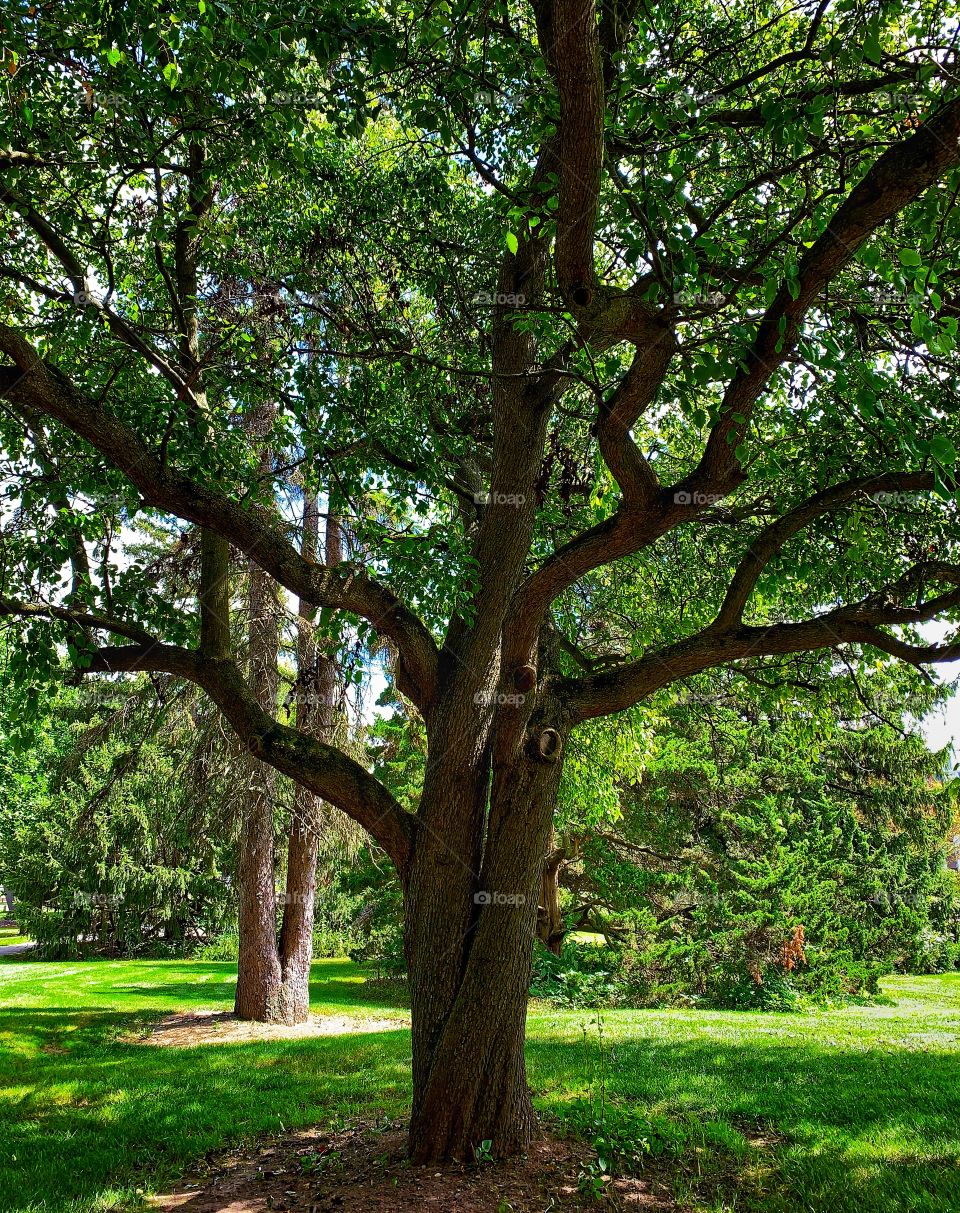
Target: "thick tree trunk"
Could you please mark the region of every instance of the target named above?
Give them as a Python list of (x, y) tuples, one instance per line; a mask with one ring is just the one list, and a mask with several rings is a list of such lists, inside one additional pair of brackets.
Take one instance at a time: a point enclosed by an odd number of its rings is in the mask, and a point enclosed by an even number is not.
[(295, 813), (314, 813), (308, 820), (295, 820), (291, 825), (288, 842), (286, 892), (278, 952), (281, 975), (282, 1011), (284, 1022), (292, 1024), (306, 1022), (309, 1015), (309, 986), (313, 949), (313, 932), (317, 847), (314, 807), (298, 803), (295, 807)]
[[(239, 850), (239, 952), (235, 1012), (240, 1018), (266, 1022), (281, 1022), (285, 1019), (281, 966), (277, 950), (274, 839), (274, 810), (277, 774), (273, 769), (250, 754), (246, 758), (247, 784)], [(249, 683), (260, 704), (273, 713), (276, 709), (278, 683), (279, 605), (275, 584), (271, 577), (251, 562), (248, 569), (249, 649)]]
[(238, 976), (235, 999), (235, 1012), (238, 1017), (261, 1022), (283, 1022), (285, 1012), (281, 990), (282, 978), (276, 942), (276, 903), (274, 883), (274, 781), (264, 765), (251, 756), (248, 760), (248, 786), (241, 832), (238, 878), (239, 892), (239, 937)]
[(433, 908), (447, 901), (450, 881), (461, 887), (462, 866), (455, 861), (438, 865), (435, 854), (429, 873), (417, 870), (433, 847), (415, 855), (407, 901), (407, 932), (413, 1019), (414, 1087), (409, 1142), (411, 1160), (421, 1163), (470, 1158), (481, 1142), (490, 1141), (492, 1151), (500, 1156), (523, 1151), (531, 1143), (536, 1123), (526, 1079), (524, 1048), (526, 1009), (542, 864), (554, 808), (559, 767), (523, 757), (493, 779), (486, 847), (481, 870), (468, 881), (466, 928), (459, 915), (438, 921)]

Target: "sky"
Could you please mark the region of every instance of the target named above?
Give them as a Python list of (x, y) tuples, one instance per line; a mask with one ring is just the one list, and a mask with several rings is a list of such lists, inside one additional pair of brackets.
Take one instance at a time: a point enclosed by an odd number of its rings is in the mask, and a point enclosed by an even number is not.
[[(948, 745), (952, 745), (954, 765), (960, 760), (960, 696), (955, 692), (942, 710), (928, 715), (921, 724), (928, 746), (935, 750)], [(932, 622), (921, 629), (925, 640), (930, 643), (942, 642), (953, 629), (946, 622)], [(960, 676), (960, 662), (934, 664), (933, 668), (937, 677), (943, 682), (956, 683)]]
[(923, 731), (929, 747), (935, 750), (948, 744), (952, 745), (954, 762), (960, 757), (960, 697), (955, 694), (942, 711), (928, 715), (923, 722)]
[[(954, 693), (952, 697), (941, 711), (931, 713), (922, 721), (922, 729), (930, 750), (936, 750), (948, 745), (952, 745), (952, 761), (955, 766), (960, 758), (960, 695)], [(942, 664), (934, 668), (944, 681), (954, 681), (958, 676), (957, 664), (950, 665)]]

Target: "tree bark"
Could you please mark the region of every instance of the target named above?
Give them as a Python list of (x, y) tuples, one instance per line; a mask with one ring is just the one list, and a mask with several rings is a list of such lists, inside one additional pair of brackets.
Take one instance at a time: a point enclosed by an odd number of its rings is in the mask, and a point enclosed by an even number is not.
[(559, 870), (566, 856), (565, 848), (555, 846), (552, 831), (550, 849), (544, 860), (541, 877), (540, 903), (537, 919), (537, 937), (554, 955), (560, 956), (566, 932), (564, 921), (559, 902)]
[[(407, 901), (407, 938), (413, 1021), (413, 1103), (409, 1136), (409, 1155), (416, 1164), (471, 1158), (481, 1142), (490, 1141), (493, 1153), (504, 1156), (527, 1149), (537, 1126), (526, 1078), (524, 1047), (526, 1010), (542, 863), (555, 803), (560, 766), (522, 756), (507, 769), (495, 773), (489, 800), (487, 843), (480, 870), (461, 881), (462, 869), (453, 875), (450, 863), (438, 865), (432, 847), (415, 848)], [(438, 917), (436, 908), (447, 903), (450, 883), (469, 889), (465, 915)]]
[[(305, 1022), (309, 1015), (309, 983), (313, 949), (313, 931), (321, 800), (308, 789), (297, 785), (288, 840), (286, 884), (279, 950), (284, 1018), (287, 1023)], [(314, 610), (301, 600), (299, 604), (297, 723), (299, 730), (331, 744), (334, 740), (337, 684), (336, 662), (318, 652), (313, 629)], [(305, 496), (302, 552), (305, 558), (316, 561), (319, 526), (317, 496), (308, 492)], [(343, 557), (340, 521), (330, 512), (326, 526), (325, 564), (338, 565)]]
[[(277, 949), (274, 838), (274, 812), (277, 772), (252, 754), (245, 756), (247, 786), (241, 830), (239, 865), (239, 954), (235, 1011), (239, 1018), (278, 1023), (285, 1018), (281, 967)], [(273, 714), (276, 709), (278, 685), (279, 604), (274, 580), (251, 561), (248, 570), (248, 602), (249, 684), (260, 706)]]

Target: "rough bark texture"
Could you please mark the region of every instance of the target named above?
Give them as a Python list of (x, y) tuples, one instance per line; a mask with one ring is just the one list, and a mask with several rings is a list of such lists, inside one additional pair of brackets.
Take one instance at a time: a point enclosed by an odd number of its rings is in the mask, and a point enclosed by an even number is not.
[[(309, 789), (299, 786), (295, 789), (294, 809), (288, 837), (286, 886), (279, 946), (284, 1022), (293, 1023), (304, 1022), (309, 1014), (309, 982), (313, 948), (313, 930), (320, 815), (320, 799)], [(301, 600), (299, 607), (297, 712), (298, 728), (309, 735), (330, 743), (334, 740), (337, 685), (336, 663), (318, 652), (313, 629), (314, 610)], [(302, 553), (306, 559), (316, 560), (319, 516), (316, 496), (308, 493), (305, 498)], [(339, 520), (331, 514), (327, 521), (325, 558), (328, 565), (340, 563), (343, 557)]]
[(542, 868), (540, 902), (537, 919), (537, 937), (553, 954), (560, 955), (566, 932), (564, 921), (559, 902), (559, 871), (565, 856), (564, 848), (554, 846), (554, 841), (551, 836), (550, 849), (544, 860)]
[[(240, 956), (235, 1010), (241, 1018), (290, 1024), (305, 1022), (309, 1015), (309, 984), (313, 947), (313, 927), (321, 801), (310, 788), (297, 785), (287, 844), (286, 880), (279, 940), (276, 929), (274, 818), (277, 773), (274, 767), (252, 755), (248, 757), (248, 790), (241, 834), (240, 889)], [(313, 629), (313, 609), (301, 600), (298, 615), (297, 726), (303, 734), (330, 743), (334, 737), (337, 681), (335, 662), (318, 652)], [(278, 692), (279, 606), (274, 580), (251, 563), (248, 576), (250, 688), (258, 704), (268, 712), (275, 706)], [(310, 562), (317, 559), (319, 524), (318, 503), (314, 494), (305, 495), (302, 553)], [(337, 565), (342, 559), (342, 541), (339, 521), (331, 515), (326, 530), (326, 561)]]
[(469, 1158), (481, 1141), (490, 1140), (495, 1154), (511, 1154), (527, 1148), (537, 1125), (526, 1080), (524, 1045), (527, 994), (543, 857), (553, 813), (560, 765), (520, 755), (513, 766), (498, 773), (490, 794), (487, 844), (479, 872), (464, 883), (471, 889), (463, 933), (459, 923), (442, 927), (432, 912), (435, 904), (445, 902), (449, 867), (430, 862), (427, 872), (418, 872), (421, 859), (415, 850), (411, 876), (418, 875), (416, 898), (408, 897), (407, 913), (414, 1037), (413, 1041), (414, 1093), (409, 1142), (411, 1160), (423, 1163), (449, 1158)]
[[(277, 771), (252, 754), (245, 756), (247, 786), (239, 846), (238, 884), (239, 888), (239, 950), (235, 1013), (241, 1018), (269, 1022), (283, 1022), (286, 1015), (282, 990), (282, 972), (277, 948), (274, 837), (274, 813)], [(279, 603), (274, 580), (251, 561), (248, 568), (248, 638), (249, 686), (258, 704), (266, 711), (274, 712), (278, 693)]]

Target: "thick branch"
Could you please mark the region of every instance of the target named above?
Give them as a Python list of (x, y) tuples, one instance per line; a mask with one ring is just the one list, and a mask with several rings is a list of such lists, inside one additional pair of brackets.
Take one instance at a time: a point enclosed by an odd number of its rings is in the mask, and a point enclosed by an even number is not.
[[(747, 659), (828, 649), (844, 643), (867, 645), (915, 665), (960, 660), (960, 640), (941, 645), (913, 645), (883, 630), (887, 627), (923, 623), (960, 608), (960, 568), (935, 564), (916, 567), (896, 584), (858, 604), (838, 608), (802, 622), (754, 626), (719, 627), (716, 622), (697, 634), (649, 653), (637, 661), (579, 680), (565, 680), (557, 686), (573, 722), (605, 715), (628, 708), (674, 682), (712, 668)], [(949, 583), (954, 588), (915, 606), (900, 605), (895, 598), (919, 590), (931, 579)]]
[(818, 518), (844, 505), (859, 494), (873, 495), (929, 491), (934, 488), (935, 476), (928, 472), (882, 474), (871, 477), (862, 477), (832, 486), (816, 494), (763, 530), (751, 546), (735, 572), (716, 620), (717, 625), (723, 627), (739, 623), (750, 596), (763, 570), (788, 541)]
[[(744, 477), (735, 453), (747, 430), (752, 406), (798, 340), (800, 321), (826, 286), (871, 234), (960, 162), (960, 99), (950, 102), (910, 138), (885, 151), (842, 204), (825, 231), (800, 262), (796, 278), (783, 285), (762, 320), (744, 367), (726, 389), (719, 422), (714, 426), (697, 470), (680, 482), (656, 493), (652, 469), (643, 465), (641, 454), (624, 442), (618, 445), (610, 439), (623, 431), (622, 424), (604, 434), (603, 418), (598, 429), (604, 456), (622, 488), (632, 490), (646, 506), (642, 511), (633, 510), (628, 497), (615, 515), (570, 540), (543, 563), (520, 590), (511, 615), (523, 623), (518, 648), (527, 647), (551, 601), (587, 572), (641, 550), (741, 483)], [(638, 342), (638, 357), (659, 359), (657, 350)], [(657, 390), (652, 377), (645, 393)], [(593, 306), (599, 309), (602, 290)]]
[(579, 307), (589, 304), (595, 283), (593, 244), (597, 224), (603, 157), (604, 94), (595, 0), (556, 0), (553, 6), (553, 53), (548, 61), (555, 62), (560, 104), (560, 178), (555, 260), (558, 282), (563, 294)]
[(201, 687), (215, 703), (252, 754), (337, 807), (361, 825), (388, 854), (402, 876), (406, 870), (413, 833), (413, 819), (375, 777), (342, 751), (279, 723), (260, 706), (234, 662), (212, 660), (180, 647), (156, 644), (99, 649), (88, 668), (93, 673), (157, 671), (188, 679)]
[(217, 533), (253, 560), (293, 594), (314, 605), (351, 611), (367, 619), (377, 631), (391, 639), (400, 653), (402, 690), (426, 713), (435, 691), (438, 651), (427, 627), (387, 588), (359, 570), (318, 566), (303, 558), (268, 511), (255, 505), (246, 507), (207, 488), (163, 462), (132, 429), (81, 392), (54, 367), (42, 361), (28, 343), (7, 326), (0, 324), (0, 349), (15, 361), (17, 369), (0, 366), (0, 394), (61, 422), (90, 443), (137, 487), (146, 505), (167, 512)]
[(137, 625), (96, 613), (44, 603), (25, 602), (3, 596), (0, 600), (0, 617), (44, 618), (67, 623), (83, 629), (105, 631), (133, 641), (142, 646), (150, 646), (158, 643), (151, 634)]
[(747, 434), (752, 407), (772, 377), (796, 344), (804, 316), (829, 282), (849, 262), (871, 234), (960, 162), (960, 99), (954, 99), (926, 122), (914, 135), (884, 152), (836, 211), (829, 225), (800, 261), (794, 278), (783, 283), (760, 323), (753, 345), (746, 353), (745, 364), (729, 384), (722, 403), (720, 418), (712, 431), (697, 471), (686, 487), (701, 492), (728, 492), (744, 478), (735, 451)]

